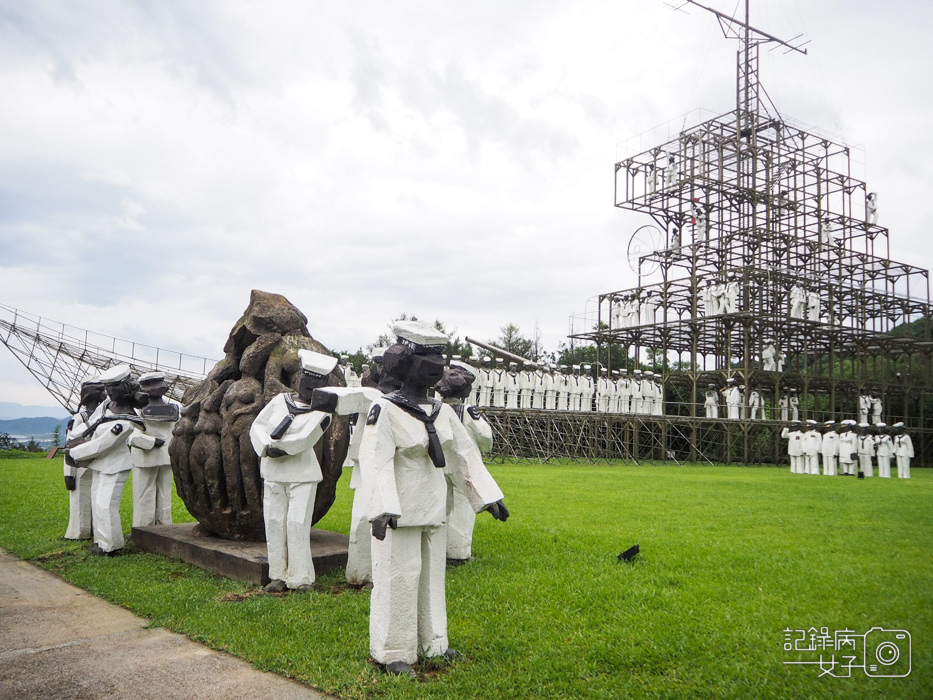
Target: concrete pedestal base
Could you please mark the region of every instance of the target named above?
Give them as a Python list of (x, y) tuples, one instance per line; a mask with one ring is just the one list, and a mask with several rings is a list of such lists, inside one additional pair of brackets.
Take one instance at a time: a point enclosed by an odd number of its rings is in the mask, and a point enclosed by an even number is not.
[[(248, 542), (225, 540), (207, 533), (196, 523), (178, 524), (132, 528), (132, 540), (139, 549), (169, 556), (234, 579), (246, 581), (262, 586), (269, 582), (266, 544), (262, 542)], [(317, 529), (311, 529), (311, 544), (315, 571), (319, 575), (334, 569), (346, 567), (349, 538), (345, 535)]]

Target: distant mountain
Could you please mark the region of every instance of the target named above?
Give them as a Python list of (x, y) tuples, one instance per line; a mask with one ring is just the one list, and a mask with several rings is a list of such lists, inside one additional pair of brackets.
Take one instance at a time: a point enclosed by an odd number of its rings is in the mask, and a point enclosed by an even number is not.
[(61, 426), (61, 434), (64, 439), (65, 430), (69, 419), (64, 419), (45, 417), (37, 418), (21, 418), (9, 420), (0, 420), (0, 434), (6, 433), (20, 442), (27, 442), (31, 437), (41, 444), (49, 441), (56, 425)]
[(16, 403), (6, 402), (0, 401), (0, 420), (7, 420), (21, 418), (38, 418), (43, 417), (64, 418), (68, 416), (68, 411), (60, 406), (27, 406)]

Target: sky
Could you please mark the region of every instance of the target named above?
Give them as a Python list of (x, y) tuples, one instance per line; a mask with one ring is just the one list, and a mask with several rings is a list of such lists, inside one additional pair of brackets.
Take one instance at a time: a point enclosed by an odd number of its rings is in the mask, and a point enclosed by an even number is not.
[[(721, 114), (734, 108), (736, 41), (724, 39), (714, 16), (697, 8), (678, 13), (662, 0), (468, 2), (208, 2), (36, 2), (0, 1), (0, 303), (103, 334), (218, 359), (227, 334), (248, 303), (251, 288), (281, 293), (306, 313), (312, 335), (334, 351), (369, 346), (402, 312), (442, 320), (459, 334), (490, 341), (510, 322), (530, 337), (537, 327), (548, 350), (566, 341), (572, 314), (584, 313), (594, 296), (637, 284), (624, 255), (629, 236), (648, 219), (613, 207), (613, 168), (619, 143), (699, 107)], [(933, 268), (933, 246), (927, 244), (933, 182), (933, 90), (926, 73), (933, 62), (933, 3), (850, 0), (751, 0), (751, 24), (783, 39), (804, 35), (808, 56), (761, 50), (761, 80), (781, 114), (863, 145), (856, 156), (870, 189), (879, 192), (880, 224), (890, 227), (892, 258)], [(55, 400), (4, 348), (0, 348), (0, 401), (53, 406)], [(707, 4), (730, 15), (739, 9), (735, 0), (707, 0)]]

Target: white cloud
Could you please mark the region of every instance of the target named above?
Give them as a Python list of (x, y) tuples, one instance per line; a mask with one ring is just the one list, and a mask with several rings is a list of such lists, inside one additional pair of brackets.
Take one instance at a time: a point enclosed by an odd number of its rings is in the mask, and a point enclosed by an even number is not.
[[(402, 310), (435, 317), (481, 338), (494, 337), (500, 326), (513, 321), (529, 334), (537, 320), (551, 349), (566, 335), (570, 311), (583, 311), (589, 297), (635, 283), (624, 256), (626, 240), (644, 219), (612, 208), (612, 169), (616, 143), (698, 106), (727, 112), (734, 97), (735, 43), (723, 40), (713, 18), (700, 10), (676, 14), (659, 2), (377, 3), (87, 2), (80, 5), (0, 2), (0, 131), (0, 301), (105, 333), (205, 355), (219, 355), (227, 332), (256, 287), (285, 294), (310, 316), (312, 333), (331, 347), (354, 348), (371, 342)], [(807, 4), (769, 0), (753, 3), (753, 22), (782, 37), (804, 32), (812, 40), (807, 58), (762, 51), (762, 79), (783, 113), (831, 129), (841, 127), (867, 147), (869, 180), (881, 194), (882, 221), (892, 227), (892, 255), (931, 266), (920, 234), (930, 217), (924, 194), (931, 186), (930, 98), (907, 69), (930, 65), (931, 8), (914, 7), (908, 24), (896, 6), (829, 0)], [(31, 381), (8, 362), (0, 362), (0, 396)]]

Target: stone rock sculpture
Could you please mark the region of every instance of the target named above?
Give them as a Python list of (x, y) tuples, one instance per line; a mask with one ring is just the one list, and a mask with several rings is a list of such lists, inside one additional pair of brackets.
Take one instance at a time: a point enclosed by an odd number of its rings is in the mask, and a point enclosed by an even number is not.
[[(248, 307), (231, 331), (224, 349), (226, 357), (214, 367), (205, 380), (188, 391), (183, 398), (184, 410), (174, 430), (170, 453), (177, 491), (188, 509), (205, 530), (225, 539), (263, 541), (265, 533), (259, 460), (249, 440), (250, 426), (263, 407), (279, 393), (297, 391), (300, 374), (298, 350), (302, 349), (331, 354), (324, 346), (312, 338), (307, 328), (307, 317), (283, 296), (253, 289)], [(333, 504), (349, 440), (349, 429), (346, 417), (336, 417), (314, 449), (322, 471), (322, 480), (317, 487), (312, 523), (321, 519)], [(344, 386), (344, 380), (337, 369), (329, 375), (328, 386)]]

